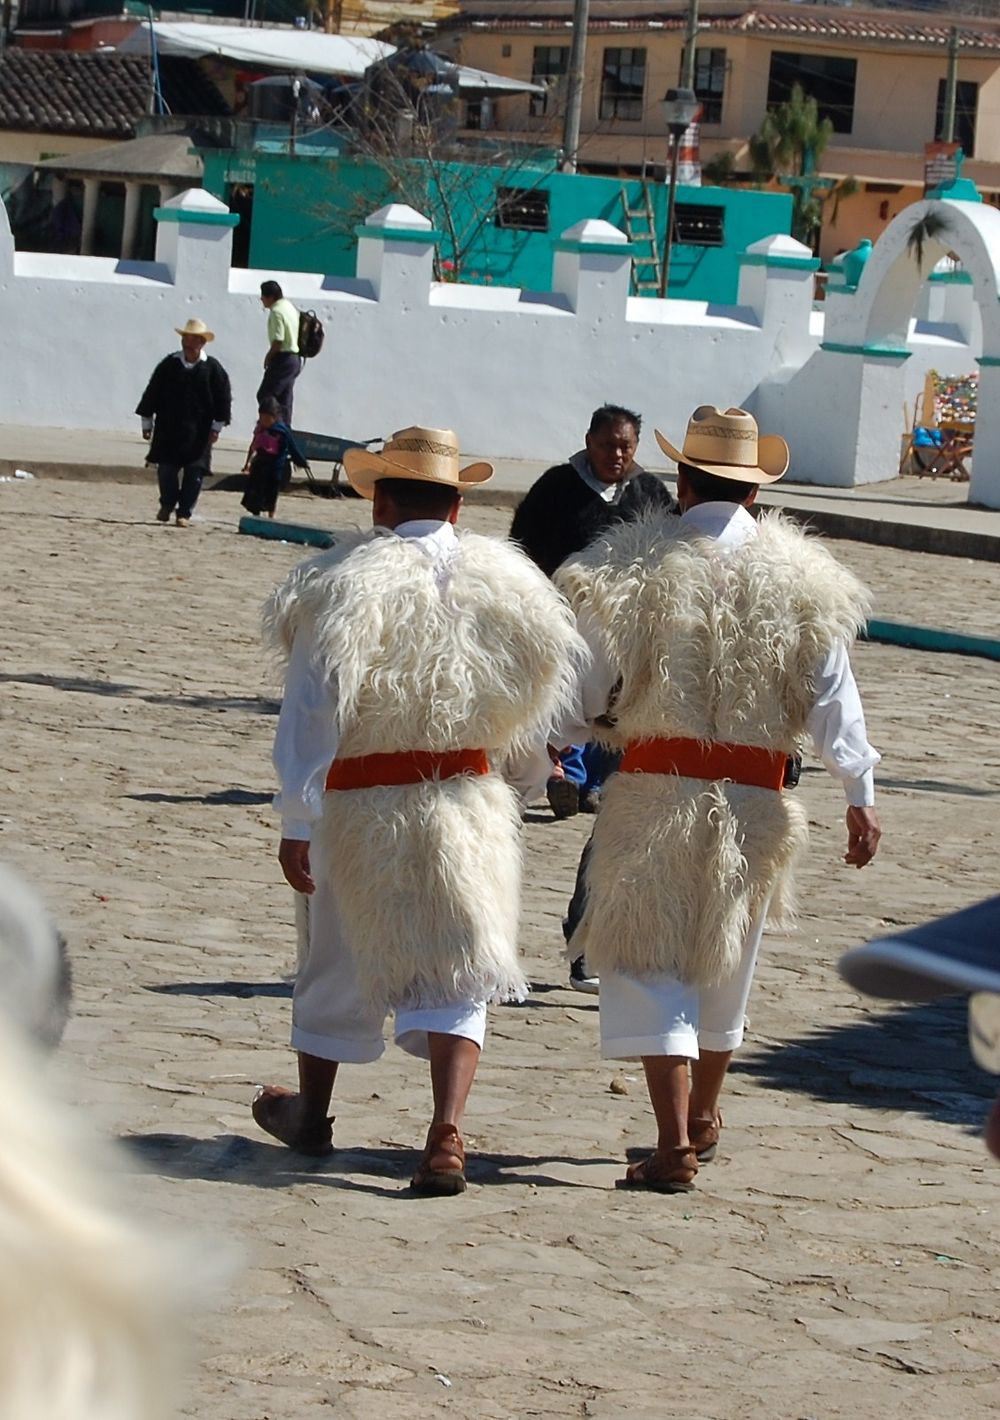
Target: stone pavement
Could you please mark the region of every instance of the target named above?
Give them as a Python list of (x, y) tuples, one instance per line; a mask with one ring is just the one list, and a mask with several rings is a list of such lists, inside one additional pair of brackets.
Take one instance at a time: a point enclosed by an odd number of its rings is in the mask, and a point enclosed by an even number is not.
[[(919, 551), (1000, 561), (1000, 511), (968, 507), (968, 486), (943, 480), (909, 477), (854, 489), (834, 489), (785, 482), (761, 494), (761, 505), (778, 505), (827, 535)], [(0, 476), (9, 476), (19, 467), (39, 477), (145, 483), (153, 476), (143, 465), (145, 447), (137, 431), (78, 431), (18, 426), (0, 427)], [(513, 507), (547, 465), (543, 463), (500, 459), (492, 482), (469, 498), (496, 506)], [(240, 472), (248, 443), (227, 436), (219, 441), (214, 461), (216, 475), (224, 477)], [(470, 452), (468, 457), (491, 457), (488, 451)], [(649, 464), (654, 471), (667, 472), (666, 465)], [(329, 470), (319, 467), (316, 472), (325, 477)]]
[[(595, 1003), (566, 991), (559, 923), (589, 820), (555, 824), (543, 805), (528, 813), (522, 939), (535, 992), (524, 1006), (496, 1010), (468, 1120), (472, 1187), (459, 1199), (412, 1200), (404, 1189), (426, 1126), (426, 1073), (391, 1047), (376, 1067), (345, 1069), (336, 1102), (338, 1154), (323, 1163), (298, 1159), (258, 1133), (247, 1108), (255, 1081), (292, 1082), (287, 1036), (294, 947), (289, 894), (277, 874), (269, 749), (276, 706), (257, 638), (258, 605), (302, 549), (236, 536), (237, 498), (209, 490), (190, 530), (155, 524), (149, 487), (93, 491), (81, 482), (2, 483), (0, 852), (44, 889), (72, 944), (77, 1007), (54, 1070), (73, 1103), (126, 1143), (130, 1194), (154, 1226), (208, 1251), (235, 1242), (243, 1260), (221, 1304), (197, 1317), (199, 1359), (182, 1413), (200, 1420), (518, 1420), (534, 1416), (607, 1420), (908, 1420), (914, 1413), (991, 1420), (1000, 1407), (998, 1166), (988, 1161), (978, 1132), (995, 1084), (970, 1065), (960, 1002), (893, 1009), (858, 999), (835, 975), (839, 952), (890, 924), (913, 922), (995, 892), (1000, 845), (996, 670), (989, 662), (862, 644), (855, 658), (882, 767), (883, 853), (863, 874), (843, 867), (843, 805), (835, 785), (813, 764), (799, 787), (814, 829), (796, 932), (766, 937), (747, 1044), (732, 1075), (721, 1154), (686, 1198), (616, 1193), (627, 1150), (650, 1144), (654, 1126), (635, 1068), (598, 1059)], [(874, 585), (878, 613), (975, 632), (996, 620), (992, 567), (852, 543), (836, 549)], [(329, 527), (343, 527), (366, 513), (358, 503), (311, 501)], [(501, 533), (509, 513), (476, 505), (468, 523)]]

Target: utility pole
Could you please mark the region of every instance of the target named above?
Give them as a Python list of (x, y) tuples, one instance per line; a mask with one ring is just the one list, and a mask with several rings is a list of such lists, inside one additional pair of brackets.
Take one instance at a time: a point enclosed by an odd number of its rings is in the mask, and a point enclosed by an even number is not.
[(682, 53), (679, 77), (679, 87), (695, 90), (695, 69), (696, 47), (699, 24), (699, 0), (688, 0), (688, 20), (684, 47)]
[(574, 0), (572, 39), (569, 58), (563, 137), (562, 172), (576, 173), (579, 145), (586, 56), (587, 34), (589, 22), (589, 0)]
[(956, 108), (957, 74), (959, 50), (959, 32), (957, 26), (952, 26), (949, 37), (947, 74), (944, 101), (941, 140), (950, 143), (954, 140)]

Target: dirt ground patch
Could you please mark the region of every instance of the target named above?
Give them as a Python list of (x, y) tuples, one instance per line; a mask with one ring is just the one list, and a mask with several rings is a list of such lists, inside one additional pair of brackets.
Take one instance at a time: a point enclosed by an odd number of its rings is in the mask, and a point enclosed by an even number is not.
[[(886, 924), (916, 921), (998, 890), (998, 666), (987, 661), (861, 645), (854, 656), (882, 766), (883, 855), (861, 875), (842, 866), (842, 798), (816, 765), (800, 786), (814, 826), (797, 931), (766, 937), (748, 1041), (731, 1078), (723, 1149), (688, 1198), (654, 1198), (614, 1192), (627, 1149), (650, 1142), (654, 1127), (637, 1074), (597, 1058), (595, 1004), (566, 990), (559, 925), (588, 823), (554, 823), (544, 806), (528, 814), (524, 944), (536, 991), (524, 1007), (496, 1009), (468, 1122), (473, 1187), (457, 1200), (412, 1201), (403, 1190), (424, 1132), (429, 1091), (422, 1069), (390, 1046), (378, 1066), (345, 1069), (337, 1098), (339, 1151), (330, 1161), (303, 1164), (256, 1132), (247, 1107), (255, 1081), (292, 1081), (287, 1039), (294, 946), (290, 897), (277, 872), (269, 754), (276, 706), (257, 638), (258, 605), (303, 549), (236, 536), (237, 497), (207, 491), (191, 530), (155, 525), (152, 488), (38, 481), (1, 487), (3, 750), (0, 855), (25, 870), (48, 895), (71, 941), (77, 980), (76, 1010), (56, 1069), (71, 1099), (127, 1143), (132, 1192), (149, 1217), (189, 1235), (236, 1240), (244, 1261), (222, 1305), (199, 1323), (202, 1359), (183, 1413), (212, 1420), (406, 1420), (434, 1415), (504, 1420), (530, 1416), (708, 1420), (882, 1420), (922, 1413), (986, 1420), (1000, 1404), (997, 1356), (998, 1170), (977, 1137), (992, 1083), (969, 1063), (960, 1003), (886, 1010), (860, 1000), (835, 975), (839, 952)], [(844, 543), (836, 550), (875, 587), (878, 615), (982, 632), (995, 626), (995, 571), (985, 565)], [(280, 515), (333, 527), (364, 519), (362, 504), (287, 499)], [(476, 508), (469, 524), (501, 533), (510, 515)], [(609, 1093), (612, 1076), (625, 1076), (627, 1095)]]

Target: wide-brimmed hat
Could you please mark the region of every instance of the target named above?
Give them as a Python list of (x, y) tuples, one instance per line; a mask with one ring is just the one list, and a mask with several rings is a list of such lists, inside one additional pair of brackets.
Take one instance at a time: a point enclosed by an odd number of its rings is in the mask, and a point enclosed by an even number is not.
[(214, 334), (203, 321), (197, 318), (191, 318), (181, 327), (175, 328), (176, 333), (182, 336), (187, 335), (197, 336), (209, 342), (215, 339)]
[(683, 462), (710, 474), (752, 484), (775, 482), (786, 473), (789, 462), (789, 450), (786, 441), (779, 435), (760, 435), (754, 417), (743, 409), (731, 407), (723, 412), (713, 405), (702, 405), (695, 410), (689, 421), (682, 450), (678, 450), (656, 429), (655, 436), (662, 450), (677, 463)]
[(345, 451), (343, 465), (351, 485), (363, 497), (373, 499), (375, 484), (382, 479), (396, 478), (445, 485), (460, 491), (468, 486), (484, 483), (493, 476), (493, 464), (480, 460), (460, 469), (460, 452), (455, 431), (411, 426), (393, 434), (378, 453), (361, 447)]

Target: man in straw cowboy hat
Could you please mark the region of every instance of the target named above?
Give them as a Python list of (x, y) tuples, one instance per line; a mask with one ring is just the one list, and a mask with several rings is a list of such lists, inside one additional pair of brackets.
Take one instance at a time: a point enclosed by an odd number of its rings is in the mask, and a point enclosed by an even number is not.
[(623, 755), (621, 771), (608, 784), (596, 823), (588, 878), (589, 901), (572, 943), (600, 973), (602, 1050), (610, 1058), (641, 1058), (658, 1127), (656, 1150), (630, 1169), (620, 1185), (666, 1192), (688, 1191), (701, 1164), (715, 1156), (721, 1124), (719, 1098), (732, 1053), (742, 1040), (746, 1005), (768, 902), (786, 886), (792, 860), (806, 839), (807, 815), (789, 792), (798, 749), (807, 734), (847, 794), (848, 863), (861, 868), (873, 858), (879, 837), (871, 773), (880, 756), (870, 746), (847, 648), (867, 615), (867, 596), (861, 584), (822, 547), (776, 514), (755, 521), (749, 512), (760, 485), (774, 483), (786, 472), (789, 450), (781, 437), (761, 434), (748, 412), (705, 405), (692, 414), (681, 451), (656, 431), (661, 448), (678, 463), (679, 519), (661, 515), (621, 525), (562, 566), (556, 579), (573, 606), (594, 660), (581, 682), (577, 719), (561, 723), (556, 742), (577, 741), (591, 730)]
[(290, 886), (309, 897), (308, 944), (294, 990), (292, 1044), (299, 1054), (299, 1092), (263, 1087), (254, 1102), (254, 1118), (265, 1131), (300, 1153), (325, 1154), (333, 1148), (329, 1105), (339, 1062), (368, 1063), (382, 1055), (385, 1014), (395, 1011), (395, 1041), (405, 1052), (430, 1061), (434, 1114), (412, 1186), (419, 1193), (455, 1194), (466, 1187), (461, 1122), (484, 1040), (487, 1002), (520, 997), (525, 985), (516, 952), (520, 867), (518, 798), (497, 770), (510, 756), (541, 736), (573, 689), (576, 659), (585, 655), (572, 615), (550, 583), (520, 550), (496, 539), (455, 531), (463, 491), (493, 475), (488, 462), (461, 467), (457, 439), (451, 430), (411, 427), (394, 434), (379, 453), (350, 449), (344, 461), (350, 484), (373, 504), (373, 531), (341, 537), (332, 550), (298, 567), (270, 599), (265, 614), (266, 635), (288, 664), (274, 752), (283, 824), (279, 860)]
[(159, 493), (158, 521), (167, 523), (176, 508), (176, 526), (188, 528), (205, 473), (210, 470), (212, 446), (231, 417), (231, 390), (229, 376), (220, 362), (206, 353), (205, 345), (214, 340), (214, 334), (202, 320), (193, 317), (176, 330), (181, 339), (181, 349), (165, 357), (156, 365), (136, 410), (142, 421), (142, 436), (151, 442), (145, 463), (157, 466)]

